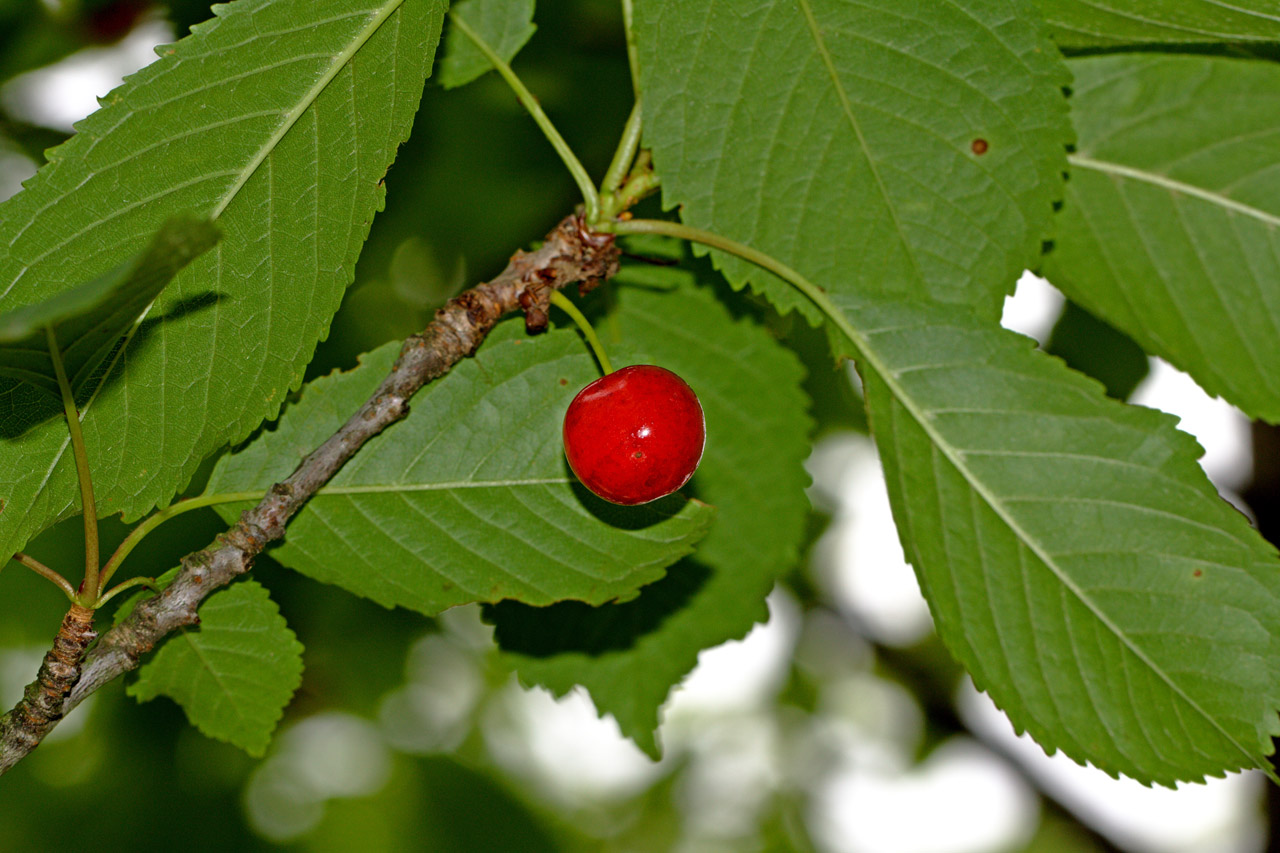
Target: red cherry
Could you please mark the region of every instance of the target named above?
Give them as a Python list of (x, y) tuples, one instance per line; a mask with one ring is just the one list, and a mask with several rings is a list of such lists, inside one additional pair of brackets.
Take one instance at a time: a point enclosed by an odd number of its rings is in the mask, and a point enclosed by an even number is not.
[(573, 399), (564, 417), (563, 434), (566, 456), (575, 475), (595, 494), (615, 504), (634, 505), (649, 502), (675, 491), (688, 481), (700, 462), (705, 442), (705, 423), (702, 408), (692, 389), (675, 373), (654, 365), (639, 365), (622, 368), (587, 385)]

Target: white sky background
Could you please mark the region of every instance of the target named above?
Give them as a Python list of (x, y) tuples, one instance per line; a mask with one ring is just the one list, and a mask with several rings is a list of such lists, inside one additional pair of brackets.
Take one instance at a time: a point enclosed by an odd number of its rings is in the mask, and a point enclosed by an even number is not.
[[(755, 801), (781, 786), (807, 786), (809, 827), (823, 850), (838, 853), (978, 853), (1026, 843), (1037, 823), (1033, 793), (1017, 773), (974, 740), (960, 737), (942, 746), (920, 767), (910, 760), (920, 737), (920, 710), (911, 697), (870, 676), (856, 637), (848, 638), (847, 673), (830, 677), (817, 713), (800, 733), (782, 729), (769, 710), (806, 626), (790, 596), (777, 592), (770, 600), (772, 620), (742, 640), (702, 653), (696, 670), (669, 701), (662, 733), (670, 754), (685, 754), (691, 764), (680, 796), (691, 833), (709, 839), (751, 831)], [(265, 835), (282, 841), (303, 836), (319, 822), (326, 798), (370, 794), (387, 779), (387, 748), (413, 753), (451, 748), (480, 696), (474, 649), (440, 647), (385, 701), (377, 724), (342, 714), (320, 715), (295, 724), (281, 735), (272, 757), (255, 771), (244, 799), (248, 817)], [(1057, 756), (1051, 760), (1027, 738), (1017, 740), (1006, 720), (983, 695), (962, 686), (958, 707), (978, 736), (1003, 746), (1068, 807), (1123, 848), (1146, 853), (1243, 853), (1261, 849), (1260, 780), (1251, 775), (1171, 792), (1114, 780)], [(809, 465), (815, 479), (812, 498), (835, 515), (817, 555), (822, 588), (856, 629), (888, 645), (911, 645), (932, 631), (929, 615), (898, 544), (874, 448), (865, 437), (840, 435), (817, 447)], [(483, 724), (488, 747), (500, 765), (540, 786), (548, 800), (573, 807), (630, 795), (648, 786), (668, 768), (650, 762), (578, 693), (555, 702), (546, 693), (511, 687)], [(154, 60), (153, 45), (173, 39), (169, 25), (150, 20), (115, 47), (89, 49), (57, 65), (19, 77), (0, 92), (8, 109), (28, 121), (67, 130), (127, 74)], [(1218, 488), (1228, 495), (1244, 486), (1251, 466), (1247, 419), (1227, 404), (1209, 398), (1184, 375), (1157, 361), (1132, 400), (1174, 413), (1207, 450), (1203, 464)], [(1028, 274), (1006, 306), (1005, 325), (1043, 341), (1062, 304), (1057, 291)], [(33, 168), (25, 158), (0, 150), (0, 198), (12, 193)]]

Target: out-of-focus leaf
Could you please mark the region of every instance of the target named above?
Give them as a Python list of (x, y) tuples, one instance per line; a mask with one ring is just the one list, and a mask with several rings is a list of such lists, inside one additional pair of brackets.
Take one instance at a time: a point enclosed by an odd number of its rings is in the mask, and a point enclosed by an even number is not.
[(1048, 353), (1062, 358), (1068, 366), (1102, 382), (1109, 397), (1125, 401), (1149, 372), (1150, 366), (1148, 355), (1133, 340), (1068, 300), (1054, 326), (1045, 348)]

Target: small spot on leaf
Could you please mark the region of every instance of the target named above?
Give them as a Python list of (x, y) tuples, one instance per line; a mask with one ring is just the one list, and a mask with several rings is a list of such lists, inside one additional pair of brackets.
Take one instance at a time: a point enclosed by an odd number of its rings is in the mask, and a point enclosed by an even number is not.
[(979, 156), (985, 154), (989, 149), (989, 145), (988, 141), (982, 138), (975, 138), (971, 144), (971, 149), (974, 154)]

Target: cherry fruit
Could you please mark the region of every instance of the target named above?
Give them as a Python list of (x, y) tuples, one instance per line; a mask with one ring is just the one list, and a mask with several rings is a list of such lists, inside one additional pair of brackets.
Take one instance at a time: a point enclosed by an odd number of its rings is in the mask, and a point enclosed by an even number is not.
[(571, 402), (564, 419), (563, 434), (566, 457), (574, 473), (589, 490), (608, 501), (625, 506), (650, 502), (677, 490), (687, 482), (699, 464), (705, 444), (705, 423), (702, 408), (692, 389), (674, 372), (652, 365), (634, 365), (610, 373), (584, 387)]

